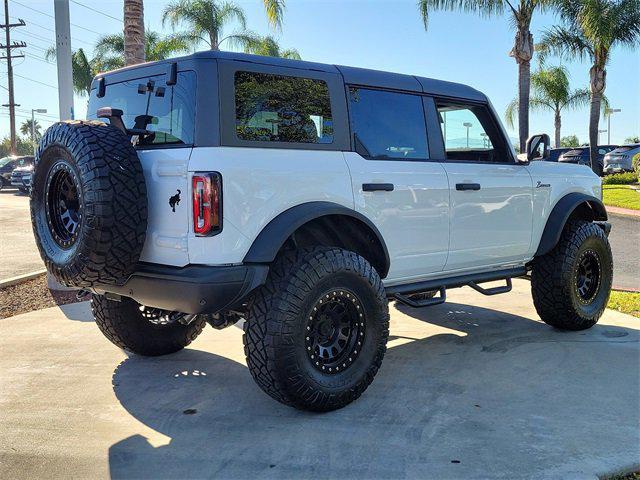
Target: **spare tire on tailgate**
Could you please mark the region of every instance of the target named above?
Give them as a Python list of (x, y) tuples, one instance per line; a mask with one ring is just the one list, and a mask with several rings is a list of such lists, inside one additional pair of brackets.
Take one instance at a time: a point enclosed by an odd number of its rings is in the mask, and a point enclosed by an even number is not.
[(136, 152), (125, 133), (113, 126), (94, 121), (72, 121), (54, 124), (46, 132), (39, 144), (32, 184), (31, 207), (31, 219), (38, 248), (49, 272), (60, 282), (71, 287), (91, 287), (97, 284), (122, 284), (127, 280), (139, 259), (144, 244), (147, 224), (147, 196), (142, 167)]

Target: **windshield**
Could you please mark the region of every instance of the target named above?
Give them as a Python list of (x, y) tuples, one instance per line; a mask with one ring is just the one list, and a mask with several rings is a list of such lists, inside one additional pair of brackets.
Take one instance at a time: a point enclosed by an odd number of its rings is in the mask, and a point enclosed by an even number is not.
[(625, 146), (619, 147), (614, 150), (611, 152), (609, 152), (613, 154), (618, 153), (622, 153), (627, 152), (634, 149), (639, 148), (640, 148), (640, 145), (628, 145), (630, 146)]
[(10, 157), (4, 157), (0, 159), (0, 167), (2, 167), (12, 161), (15, 161), (17, 157), (12, 157), (8, 156)]
[(586, 150), (582, 149), (575, 149), (569, 151), (564, 154), (566, 156), (573, 156), (580, 155)]

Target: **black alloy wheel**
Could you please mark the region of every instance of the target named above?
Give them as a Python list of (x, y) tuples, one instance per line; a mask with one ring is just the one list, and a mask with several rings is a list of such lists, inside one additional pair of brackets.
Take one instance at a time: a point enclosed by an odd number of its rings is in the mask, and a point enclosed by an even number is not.
[(334, 374), (346, 369), (354, 362), (364, 341), (366, 320), (363, 307), (358, 298), (351, 292), (346, 290), (334, 289), (323, 295), (316, 303), (313, 308), (306, 327), (307, 333), (305, 345), (309, 358), (316, 369), (324, 373)]
[(597, 253), (590, 249), (583, 252), (577, 263), (575, 278), (575, 286), (577, 295), (580, 302), (588, 304), (595, 298), (600, 286), (601, 272), (600, 260)]
[(66, 161), (60, 160), (54, 164), (48, 177), (45, 193), (46, 215), (52, 237), (59, 246), (66, 248), (73, 246), (78, 237), (82, 220), (82, 204), (79, 193), (80, 189), (79, 180), (73, 168)]

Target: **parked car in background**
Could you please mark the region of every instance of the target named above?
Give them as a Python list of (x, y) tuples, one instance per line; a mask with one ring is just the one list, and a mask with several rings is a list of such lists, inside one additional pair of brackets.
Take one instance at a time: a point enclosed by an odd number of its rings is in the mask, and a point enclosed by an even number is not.
[(572, 150), (573, 147), (566, 147), (562, 148), (555, 148), (550, 150), (550, 152), (549, 157), (545, 160), (548, 161), (556, 162), (558, 161), (560, 156), (565, 153), (571, 150)]
[(30, 165), (33, 166), (34, 160), (34, 156), (7, 156), (0, 159), (0, 190), (11, 185), (11, 176), (14, 169)]
[(18, 188), (22, 193), (28, 193), (30, 189), (31, 181), (32, 174), (34, 169), (34, 165), (33, 161), (34, 157), (24, 157), (31, 160), (25, 161), (24, 165), (19, 167), (15, 168), (11, 174), (11, 185)]
[(611, 174), (632, 171), (634, 170), (633, 165), (633, 159), (636, 157), (640, 157), (640, 144), (636, 144), (630, 145), (621, 146), (611, 151), (604, 156), (604, 163), (603, 172), (606, 174)]
[[(583, 146), (574, 148), (560, 155), (558, 162), (566, 163), (570, 163), (590, 166), (590, 146)], [(598, 147), (598, 160), (601, 166), (604, 164), (604, 155), (618, 147), (614, 145), (602, 145)]]

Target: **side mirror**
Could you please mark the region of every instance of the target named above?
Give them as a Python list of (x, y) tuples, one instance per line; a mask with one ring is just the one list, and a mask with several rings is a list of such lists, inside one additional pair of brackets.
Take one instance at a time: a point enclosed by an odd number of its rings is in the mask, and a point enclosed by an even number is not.
[(526, 157), (527, 161), (538, 160), (544, 160), (550, 157), (550, 137), (546, 134), (538, 134), (530, 137), (526, 143)]

